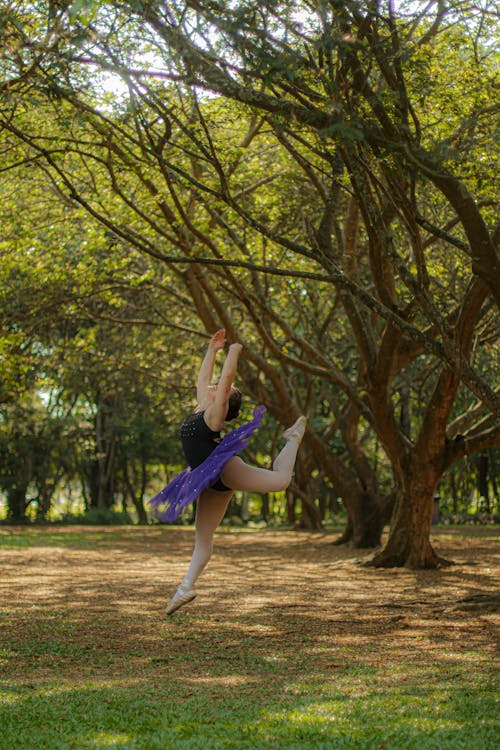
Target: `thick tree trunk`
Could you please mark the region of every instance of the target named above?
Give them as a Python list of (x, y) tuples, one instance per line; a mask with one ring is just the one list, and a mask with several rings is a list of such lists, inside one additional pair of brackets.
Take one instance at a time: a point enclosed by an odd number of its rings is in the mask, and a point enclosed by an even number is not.
[(378, 567), (406, 567), (414, 569), (435, 568), (446, 562), (438, 557), (433, 549), (429, 539), (430, 535), (434, 493), (439, 477), (434, 470), (423, 471), (421, 466), (421, 472), (414, 471), (406, 479), (404, 489), (398, 493), (389, 538), (385, 548), (372, 559), (371, 565)]
[(353, 522), (353, 546), (356, 548), (367, 548), (380, 546), (384, 522), (381, 511), (381, 507), (376, 498), (372, 497), (369, 493), (365, 492), (360, 494), (359, 500), (355, 507), (356, 512)]
[(344, 501), (348, 515), (348, 523), (342, 535), (334, 541), (334, 545), (349, 544), (356, 548), (374, 548), (381, 546), (381, 537), (385, 524), (390, 520), (395, 500), (395, 494), (386, 497), (374, 496), (366, 492), (359, 491)]

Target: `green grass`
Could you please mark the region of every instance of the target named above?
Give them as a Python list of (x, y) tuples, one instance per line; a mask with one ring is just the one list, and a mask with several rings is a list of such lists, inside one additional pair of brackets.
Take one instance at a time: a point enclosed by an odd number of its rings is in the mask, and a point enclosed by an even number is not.
[(57, 526), (40, 526), (12, 527), (8, 528), (0, 526), (0, 548), (6, 548), (19, 549), (37, 547), (56, 547), (89, 549), (108, 544), (126, 544), (130, 541), (126, 537), (128, 526), (118, 527), (113, 526), (96, 529), (85, 527), (74, 527), (68, 528), (63, 525)]
[(42, 685), (8, 686), (1, 689), (1, 749), (72, 748), (80, 750), (116, 747), (138, 750), (177, 748), (185, 750), (281, 748), (289, 750), (293, 748), (367, 748), (414, 749), (493, 750), (498, 748), (498, 735), (492, 719), (495, 709), (493, 694), (486, 685), (470, 687), (440, 683), (425, 688), (415, 684), (380, 688), (364, 675), (360, 680), (353, 669), (332, 684), (317, 680), (280, 683), (277, 695), (265, 685), (246, 688), (195, 689), (161, 674), (144, 679), (131, 679), (126, 686), (121, 680), (48, 682)]
[[(392, 645), (391, 636), (372, 634), (342, 641), (318, 620), (323, 630), (298, 626), (291, 613), (252, 616), (249, 612), (208, 615), (197, 609), (167, 619), (154, 612), (123, 613), (112, 608), (90, 611), (49, 603), (20, 610), (14, 601), (5, 603), (0, 612), (0, 750), (104, 750), (111, 747), (126, 750), (337, 750), (499, 750), (500, 725), (496, 721), (495, 684), (489, 645), (456, 651), (453, 640), (444, 641), (438, 658), (431, 658), (410, 635), (402, 650)], [(80, 531), (62, 535), (48, 531), (39, 535), (32, 529), (1, 537), (0, 546), (23, 552), (42, 545), (84, 549), (112, 547), (111, 562), (134, 540), (126, 531)]]

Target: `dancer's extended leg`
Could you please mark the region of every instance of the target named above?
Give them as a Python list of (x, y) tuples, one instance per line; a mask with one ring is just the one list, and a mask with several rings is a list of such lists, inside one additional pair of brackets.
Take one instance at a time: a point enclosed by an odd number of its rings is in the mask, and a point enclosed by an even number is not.
[(221, 476), (225, 485), (235, 490), (262, 492), (275, 492), (283, 490), (290, 484), (298, 450), (304, 434), (307, 420), (302, 416), (283, 435), (287, 441), (284, 447), (274, 461), (272, 470), (254, 467), (247, 464), (237, 456), (233, 457), (225, 466)]
[(196, 593), (193, 586), (207, 564), (212, 554), (214, 533), (223, 518), (232, 496), (232, 491), (222, 492), (209, 489), (202, 493), (198, 499), (195, 524), (196, 529), (194, 550), (187, 573), (177, 591), (167, 607), (166, 614), (171, 614), (196, 597)]

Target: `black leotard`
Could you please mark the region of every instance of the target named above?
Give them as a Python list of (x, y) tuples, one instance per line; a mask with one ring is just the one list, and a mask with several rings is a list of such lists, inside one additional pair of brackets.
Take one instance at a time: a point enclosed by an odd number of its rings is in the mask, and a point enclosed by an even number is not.
[[(213, 451), (220, 442), (220, 432), (213, 432), (208, 426), (205, 421), (203, 412), (198, 412), (190, 415), (185, 418), (180, 427), (180, 436), (185, 456), (190, 467), (194, 468), (200, 465)], [(210, 488), (220, 491), (228, 492), (231, 489), (224, 485), (219, 477)]]

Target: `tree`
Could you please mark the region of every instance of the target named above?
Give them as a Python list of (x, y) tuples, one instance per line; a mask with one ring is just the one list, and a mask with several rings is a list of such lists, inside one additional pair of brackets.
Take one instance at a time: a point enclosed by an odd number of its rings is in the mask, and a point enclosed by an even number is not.
[[(256, 274), (250, 275), (246, 283), (232, 273), (229, 268), (214, 268), (212, 274), (207, 274), (199, 267), (192, 265), (189, 271), (176, 274), (192, 299), (175, 296), (181, 303), (195, 308), (207, 330), (213, 330), (221, 319), (233, 337), (238, 335), (232, 317), (225, 312), (226, 304), (220, 292), (231, 288), (230, 305), (234, 312), (235, 300), (243, 300), (250, 313), (259, 304), (261, 312), (253, 317), (257, 334), (267, 331), (264, 349), (260, 352), (247, 341), (247, 359), (251, 360), (257, 371), (267, 375), (273, 387), (264, 389), (261, 380), (250, 370), (246, 385), (256, 398), (270, 405), (273, 414), (286, 425), (297, 413), (297, 399), (302, 400), (307, 389), (303, 380), (289, 393), (285, 383), (290, 364), (295, 364), (294, 359), (285, 355), (277, 341), (273, 342), (270, 328), (260, 321), (267, 316), (282, 328), (282, 335), (288, 336), (292, 329), (297, 330), (303, 310), (295, 298), (303, 298), (305, 294), (314, 299), (315, 312), (310, 319), (315, 328), (314, 337), (321, 341), (323, 326), (317, 324), (317, 314), (321, 309), (314, 283), (307, 290), (300, 278), (284, 297), (286, 284), (281, 283), (279, 299), (286, 308), (286, 296), (289, 300), (289, 311), (294, 320), (292, 324), (275, 310), (271, 310), (265, 288), (277, 295), (278, 287), (260, 283)], [(172, 209), (163, 201), (157, 218), (158, 207), (152, 203), (146, 222), (144, 208), (149, 193), (160, 194), (161, 182), (153, 182), (151, 175), (144, 179), (141, 171), (149, 156), (140, 149), (135, 155), (136, 162), (132, 162), (130, 152), (141, 137), (141, 128), (137, 133), (136, 120), (132, 120), (132, 130), (124, 130), (128, 111), (120, 119), (114, 131), (108, 118), (102, 118), (91, 112), (90, 123), (102, 135), (102, 128), (106, 127), (107, 137), (105, 149), (112, 143), (112, 157), (108, 152), (106, 164), (112, 180), (112, 192), (100, 182), (91, 211), (101, 210), (106, 205), (106, 215), (100, 214), (108, 229), (114, 229), (118, 238), (125, 232), (131, 241), (142, 240), (141, 247), (148, 247), (149, 255), (158, 255), (143, 239), (161, 227), (161, 220), (169, 210), (174, 217), (173, 211), (186, 199), (190, 207), (194, 238), (190, 238), (182, 223), (187, 221), (185, 213), (180, 212), (180, 224), (173, 229), (178, 233), (176, 241), (181, 248), (195, 254), (199, 245), (213, 247), (217, 239), (223, 252), (229, 241), (238, 253), (246, 242), (234, 233), (228, 232), (227, 220), (205, 204), (188, 184), (186, 189), (168, 183), (168, 187), (172, 194)], [(315, 440), (327, 460), (323, 462), (323, 472), (327, 472), (337, 491), (344, 499), (355, 522), (351, 526), (355, 543), (362, 546), (379, 544), (383, 521), (377, 509), (379, 502), (385, 504), (385, 497), (369, 468), (369, 463), (365, 458), (363, 468), (364, 476), (356, 477), (362, 461), (354, 461), (350, 468), (325, 446), (319, 438)], [(303, 478), (300, 486), (295, 486), (295, 492), (300, 496), (304, 510), (303, 522), (310, 527), (319, 526), (321, 522), (320, 514), (312, 498), (316, 480), (310, 481), (311, 467), (315, 464), (308, 458), (309, 467), (300, 472)], [(312, 347), (307, 342), (306, 330), (302, 324), (303, 335), (291, 344), (306, 358)], [(248, 184), (251, 174), (243, 161), (238, 176), (243, 194), (248, 193)], [(97, 145), (92, 154), (87, 154), (87, 168), (93, 156), (98, 168), (104, 163), (104, 156)], [(117, 197), (122, 198), (127, 196), (125, 217), (121, 206), (117, 207), (118, 214), (112, 212)], [(318, 396), (309, 388), (309, 405), (304, 402), (300, 408), (314, 410), (312, 399)], [(67, 177), (77, 184), (81, 184), (81, 172), (69, 171)], [(59, 112), (62, 118), (67, 117), (67, 110), (49, 105), (51, 113)], [(215, 120), (228, 115), (216, 108), (213, 121), (214, 127), (220, 127)], [(255, 251), (260, 259), (267, 249), (258, 243)], [(227, 142), (229, 135), (234, 142), (234, 137), (224, 128), (220, 138)], [(66, 155), (70, 148), (78, 153), (78, 143), (70, 146), (68, 138), (65, 150)], [(233, 160), (239, 145), (235, 140), (234, 150), (225, 156)], [(350, 429), (350, 452), (355, 442), (355, 431)], [(332, 424), (327, 425), (327, 436), (339, 428), (340, 421), (332, 431)], [(243, 142), (251, 143), (253, 138), (243, 133), (241, 137)], [(127, 134), (129, 149), (124, 154), (124, 134)], [(371, 512), (365, 517), (361, 511), (366, 503)], [(56, 149), (60, 149), (52, 131), (50, 139)], [(319, 314), (329, 316), (329, 304)], [(371, 473), (369, 489), (365, 483), (367, 473)], [(123, 166), (135, 168), (134, 177)], [(57, 187), (64, 195), (64, 182)], [(360, 449), (358, 444), (354, 453), (359, 456)], [(280, 400), (276, 399), (279, 381)], [(255, 127), (250, 121), (249, 134)], [(272, 367), (270, 357), (277, 359)], [(321, 373), (326, 373), (323, 360)], [(94, 176), (93, 185), (97, 184), (98, 177)], [(197, 165), (193, 168), (195, 179)], [(81, 139), (88, 138), (88, 131)], [(306, 370), (306, 374), (311, 371), (310, 365)], [(190, 122), (194, 120), (190, 111)], [(85, 194), (89, 196), (88, 185)], [(89, 197), (85, 201), (88, 208)], [(53, 114), (49, 119), (54, 122)]]
[(27, 519), (27, 510), (32, 503), (36, 506), (36, 520), (45, 520), (50, 509), (53, 496), (65, 472), (69, 470), (69, 457), (66, 447), (68, 438), (75, 426), (69, 414), (60, 413), (42, 400), (36, 393), (27, 393), (16, 403), (3, 407), (0, 412), (0, 487), (7, 495), (7, 519), (14, 523), (25, 523)]
[[(120, 497), (130, 499), (141, 522), (148, 520), (144, 503), (157, 467), (177, 457), (165, 437), (165, 421), (170, 417), (174, 424), (181, 419), (172, 394), (179, 392), (178, 374), (189, 360), (189, 352), (177, 354), (189, 318), (186, 310), (181, 314), (164, 315), (162, 299), (168, 287), (165, 274), (161, 291), (149, 287), (148, 269), (139, 255), (124, 254), (104, 230), (90, 225), (86, 214), (64, 199), (44, 173), (26, 167), (18, 151), (10, 150), (14, 163), (18, 163), (14, 192), (11, 180), (1, 180), (3, 238), (0, 293), (3, 313), (0, 340), (2, 347), (2, 402), (0, 410), (5, 439), (0, 471), (4, 473), (10, 517), (22, 519), (29, 503), (37, 503), (37, 518), (46, 518), (58, 481), (80, 478), (88, 507), (112, 507)], [(168, 362), (172, 378), (169, 388), (159, 387), (159, 374)], [(26, 414), (26, 399), (40, 402), (39, 408)], [(64, 418), (72, 425), (62, 432), (58, 422)], [(134, 419), (141, 422), (133, 430), (137, 440), (132, 440), (131, 429)], [(42, 405), (53, 404), (49, 413)]]

